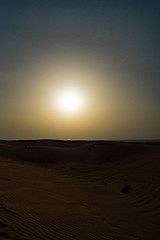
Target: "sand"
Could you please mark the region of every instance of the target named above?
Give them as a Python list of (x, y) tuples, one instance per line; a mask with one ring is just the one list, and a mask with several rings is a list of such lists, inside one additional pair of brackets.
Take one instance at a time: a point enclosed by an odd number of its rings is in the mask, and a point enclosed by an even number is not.
[(160, 143), (133, 143), (111, 142), (81, 142), (49, 141), (0, 141), (0, 239), (27, 240), (36, 239), (75, 240), (149, 240), (160, 240)]

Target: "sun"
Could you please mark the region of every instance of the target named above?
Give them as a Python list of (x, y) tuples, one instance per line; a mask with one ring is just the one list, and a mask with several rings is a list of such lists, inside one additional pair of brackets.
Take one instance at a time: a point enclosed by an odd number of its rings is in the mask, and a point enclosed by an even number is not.
[(61, 112), (71, 114), (79, 112), (81, 110), (83, 103), (83, 98), (81, 94), (77, 90), (73, 89), (66, 89), (64, 90), (58, 94), (57, 99), (57, 106), (58, 108)]

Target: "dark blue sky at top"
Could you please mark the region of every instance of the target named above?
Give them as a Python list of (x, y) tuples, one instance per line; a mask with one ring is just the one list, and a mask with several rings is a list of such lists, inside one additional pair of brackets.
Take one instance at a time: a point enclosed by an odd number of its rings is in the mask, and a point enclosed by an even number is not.
[[(116, 61), (121, 61), (126, 63), (128, 68), (135, 67), (135, 71), (139, 71), (144, 68), (148, 71), (146, 75), (151, 74), (156, 78), (158, 73), (160, 46), (159, 48), (160, 32), (160, 1), (156, 0), (149, 1), (145, 0), (125, 1), (66, 1), (40, 1), (0, 0), (0, 49), (1, 53), (0, 66), (0, 71), (7, 70), (15, 64), (16, 60), (21, 62), (24, 58), (24, 54), (28, 54), (33, 51), (38, 51), (38, 47), (45, 50), (55, 46), (67, 44), (73, 46), (92, 47), (107, 54)], [(139, 67), (135, 65), (142, 65)]]
[[(0, 94), (4, 93), (9, 94), (9, 87), (13, 80), (11, 77), (6, 77), (7, 75), (11, 76), (13, 72), (20, 68), (22, 64), (30, 62), (31, 59), (40, 53), (54, 51), (56, 49), (66, 48), (89, 49), (102, 54), (104, 58), (109, 59), (112, 65), (113, 69), (124, 72), (133, 77), (133, 84), (140, 85), (152, 100), (158, 106), (160, 102), (160, 69), (159, 65), (160, 61), (160, 0), (101, 0), (83, 1), (37, 0), (0, 0)], [(159, 112), (157, 106), (157, 117), (160, 117)]]

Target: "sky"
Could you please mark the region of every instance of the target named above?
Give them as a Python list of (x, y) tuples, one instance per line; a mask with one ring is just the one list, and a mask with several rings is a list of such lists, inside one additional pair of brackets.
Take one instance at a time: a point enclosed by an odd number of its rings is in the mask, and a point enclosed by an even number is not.
[[(0, 139), (36, 139), (40, 138), (55, 139), (99, 139), (108, 140), (141, 139), (160, 139), (160, 69), (159, 65), (160, 59), (160, 0), (94, 0), (90, 1), (40, 0), (0, 0)], [(69, 95), (69, 99), (65, 98)]]

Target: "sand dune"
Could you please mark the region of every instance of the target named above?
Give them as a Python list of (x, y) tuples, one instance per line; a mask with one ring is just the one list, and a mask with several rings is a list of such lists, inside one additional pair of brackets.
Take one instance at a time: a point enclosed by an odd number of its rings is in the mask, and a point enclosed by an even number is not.
[(50, 141), (0, 141), (0, 239), (28, 240), (32, 239), (79, 240), (104, 240), (159, 240), (160, 238), (160, 170), (160, 143), (124, 143), (116, 142)]

